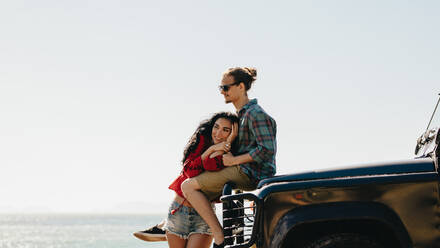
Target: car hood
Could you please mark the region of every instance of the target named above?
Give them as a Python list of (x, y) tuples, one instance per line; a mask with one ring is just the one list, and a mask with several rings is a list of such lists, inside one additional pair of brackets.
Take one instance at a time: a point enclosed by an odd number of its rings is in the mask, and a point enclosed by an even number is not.
[(361, 176), (376, 175), (401, 174), (427, 172), (431, 172), (435, 170), (435, 167), (432, 159), (428, 158), (424, 158), (420, 159), (414, 159), (396, 162), (380, 163), (369, 164), (354, 166), (343, 168), (338, 168), (327, 170), (306, 172), (302, 173), (284, 175), (276, 176), (260, 181), (257, 188), (261, 188), (265, 185), (274, 183), (290, 181), (298, 181), (319, 179), (334, 178), (346, 177)]

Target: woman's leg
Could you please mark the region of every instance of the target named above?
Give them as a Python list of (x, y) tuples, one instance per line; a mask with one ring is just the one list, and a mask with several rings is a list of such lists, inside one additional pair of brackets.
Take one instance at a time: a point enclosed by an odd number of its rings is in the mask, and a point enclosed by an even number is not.
[(206, 197), (200, 190), (200, 187), (196, 179), (191, 178), (186, 180), (182, 183), (181, 188), (186, 198), (191, 204), (198, 213), (205, 221), (208, 225), (212, 231), (215, 243), (220, 244), (224, 241), (223, 230), (216, 216), (214, 211), (211, 206), (211, 204)]
[(166, 232), (166, 235), (169, 247), (172, 248), (185, 248), (186, 244), (187, 244), (187, 240), (181, 238), (175, 235), (168, 232)]
[(211, 235), (203, 234), (191, 234), (188, 239), (186, 248), (207, 248), (211, 245), (213, 238)]

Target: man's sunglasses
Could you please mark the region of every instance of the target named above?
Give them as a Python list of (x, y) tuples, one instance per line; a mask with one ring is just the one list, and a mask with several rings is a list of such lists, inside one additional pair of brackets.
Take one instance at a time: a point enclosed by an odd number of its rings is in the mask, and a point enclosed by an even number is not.
[(231, 84), (225, 85), (219, 85), (219, 90), (225, 92), (227, 92), (230, 88), (231, 86), (240, 84), (240, 82), (236, 82)]

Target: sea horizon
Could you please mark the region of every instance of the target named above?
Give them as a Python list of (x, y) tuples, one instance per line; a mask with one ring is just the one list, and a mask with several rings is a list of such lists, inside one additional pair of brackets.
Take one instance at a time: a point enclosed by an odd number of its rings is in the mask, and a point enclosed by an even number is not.
[(89, 247), (94, 248), (135, 248), (148, 247), (155, 248), (168, 246), (165, 242), (146, 242), (138, 239), (133, 236), (133, 232), (145, 229), (158, 223), (167, 216), (163, 214), (116, 213), (31, 213), (0, 213), (0, 248), (85, 248)]

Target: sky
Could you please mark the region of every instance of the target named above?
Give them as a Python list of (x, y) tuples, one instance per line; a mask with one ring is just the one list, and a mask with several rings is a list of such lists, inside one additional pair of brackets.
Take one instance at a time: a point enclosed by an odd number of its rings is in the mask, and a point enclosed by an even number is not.
[(438, 28), (440, 21), (438, 1), (323, 1), (139, 1), (135, 0), (77, 1), (54, 0), (28, 1), (17, 0), (0, 2), (0, 212), (15, 213), (42, 212), (68, 213), (77, 212), (112, 213), (165, 213), (174, 193), (167, 187), (180, 172), (183, 149), (199, 122), (218, 111), (235, 111), (233, 105), (226, 104), (218, 89), (222, 74), (228, 67), (251, 66), (257, 68), (257, 80), (248, 93), (250, 98), (257, 98), (259, 103), (277, 122), (277, 175), (413, 158), (416, 139), (425, 130), (440, 93), (440, 35)]

